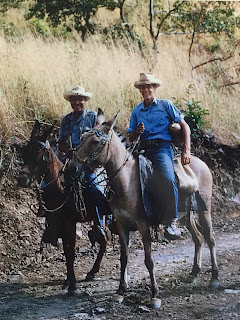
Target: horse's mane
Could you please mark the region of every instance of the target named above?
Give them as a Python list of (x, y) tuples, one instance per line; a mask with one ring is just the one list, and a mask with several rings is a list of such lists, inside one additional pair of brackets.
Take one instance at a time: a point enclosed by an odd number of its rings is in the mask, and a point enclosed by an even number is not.
[(119, 138), (121, 142), (122, 143), (123, 143), (126, 149), (129, 149), (131, 145), (131, 143), (128, 139), (125, 134), (114, 129), (114, 131)]

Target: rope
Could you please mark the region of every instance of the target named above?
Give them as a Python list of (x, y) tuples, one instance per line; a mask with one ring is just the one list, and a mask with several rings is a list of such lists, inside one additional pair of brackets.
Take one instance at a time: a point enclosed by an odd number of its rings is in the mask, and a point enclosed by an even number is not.
[[(39, 199), (40, 207), (43, 209), (47, 212), (55, 212), (59, 210), (65, 205), (68, 200), (70, 196), (71, 190), (72, 192), (72, 186), (70, 189), (67, 197), (62, 204), (57, 207), (58, 208), (53, 209), (49, 209), (46, 207), (42, 198), (42, 194), (43, 192), (40, 187), (42, 182), (43, 182), (44, 178), (42, 178), (40, 184), (35, 184), (37, 195), (38, 201)], [(43, 187), (45, 188), (47, 185)], [(54, 180), (56, 180), (55, 178)]]
[(77, 180), (77, 187), (75, 183), (74, 186), (74, 201), (75, 207), (77, 212), (80, 213), (82, 221), (83, 220), (85, 220), (87, 216), (87, 210), (85, 204), (84, 198), (82, 192), (82, 187), (80, 181)]

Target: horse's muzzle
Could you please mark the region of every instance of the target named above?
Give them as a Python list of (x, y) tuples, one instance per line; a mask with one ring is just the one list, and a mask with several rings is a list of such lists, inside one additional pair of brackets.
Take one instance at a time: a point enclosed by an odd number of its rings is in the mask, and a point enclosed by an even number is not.
[(18, 179), (17, 177), (18, 185), (21, 187), (25, 188), (30, 187), (32, 180), (31, 175), (28, 173), (24, 171), (21, 171), (19, 174)]

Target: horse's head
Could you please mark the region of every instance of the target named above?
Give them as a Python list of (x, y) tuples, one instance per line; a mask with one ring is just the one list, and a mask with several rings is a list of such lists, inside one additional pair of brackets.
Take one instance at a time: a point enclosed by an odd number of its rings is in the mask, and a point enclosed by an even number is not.
[(36, 120), (35, 124), (32, 131), (30, 139), (27, 144), (24, 148), (23, 153), (23, 165), (18, 177), (18, 184), (22, 187), (29, 187), (34, 179), (40, 180), (41, 176), (45, 173), (46, 164), (49, 158), (51, 148), (48, 140), (47, 139), (49, 135), (53, 130), (53, 126), (40, 135), (40, 123)]
[(98, 112), (97, 123), (96, 127), (82, 135), (79, 148), (76, 152), (74, 159), (81, 162), (86, 164), (93, 168), (98, 166), (103, 165), (108, 161), (109, 155), (109, 149), (111, 141), (113, 134), (113, 128), (117, 120), (118, 114), (107, 122), (103, 122), (104, 120), (103, 113), (101, 109)]

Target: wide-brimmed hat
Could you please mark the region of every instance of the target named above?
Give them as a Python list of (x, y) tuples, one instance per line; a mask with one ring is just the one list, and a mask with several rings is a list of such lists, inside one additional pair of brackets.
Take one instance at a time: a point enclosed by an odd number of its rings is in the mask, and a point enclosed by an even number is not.
[(152, 73), (148, 72), (149, 73), (140, 73), (140, 77), (139, 80), (134, 83), (134, 86), (139, 89), (141, 86), (149, 84), (156, 85), (154, 86), (159, 87), (162, 83), (162, 81), (154, 77), (156, 76)]
[(84, 91), (86, 90), (81, 86), (76, 86), (72, 88), (71, 91), (68, 91), (63, 93), (63, 97), (68, 101), (71, 101), (69, 100), (71, 96), (81, 96), (86, 97), (87, 101), (88, 100), (92, 97), (92, 93)]

